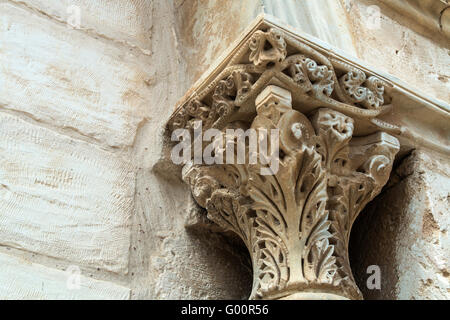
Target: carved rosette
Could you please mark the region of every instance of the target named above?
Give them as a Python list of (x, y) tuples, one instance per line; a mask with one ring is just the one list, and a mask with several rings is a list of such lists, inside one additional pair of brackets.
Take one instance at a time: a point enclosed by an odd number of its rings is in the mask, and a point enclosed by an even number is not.
[[(270, 152), (277, 151), (279, 155), (278, 167), (276, 171), (267, 164), (249, 162), (253, 150), (247, 141), (245, 147), (246, 161), (212, 165), (185, 163), (182, 177), (190, 186), (197, 204), (207, 209), (208, 217), (226, 230), (231, 230), (241, 237), (250, 252), (253, 268), (253, 282), (252, 299), (362, 299), (361, 294), (353, 278), (348, 255), (348, 248), (351, 226), (364, 206), (376, 196), (387, 181), (400, 143), (396, 138), (380, 130), (365, 137), (354, 137), (355, 127), (361, 119), (369, 122), (382, 112), (386, 98), (382, 81), (344, 63), (331, 61), (305, 44), (296, 41), (276, 30), (256, 31), (246, 44), (237, 52), (228, 65), (205, 89), (194, 96), (174, 115), (169, 124), (171, 129), (184, 128), (192, 130), (194, 121), (202, 120), (204, 130), (214, 127), (224, 133), (223, 139), (238, 148), (238, 139), (226, 137), (227, 129), (279, 130), (279, 144), (269, 145)], [(300, 112), (303, 104), (309, 106), (307, 113)], [(269, 170), (269, 174), (262, 174), (262, 168)]]

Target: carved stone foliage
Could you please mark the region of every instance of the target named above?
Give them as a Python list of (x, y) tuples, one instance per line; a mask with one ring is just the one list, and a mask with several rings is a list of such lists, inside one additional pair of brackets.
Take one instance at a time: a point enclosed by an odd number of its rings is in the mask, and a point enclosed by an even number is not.
[(269, 84), (275, 84), (288, 89), (307, 105), (315, 107), (325, 107), (370, 122), (373, 126), (395, 135), (401, 131), (399, 127), (387, 124), (377, 117), (388, 111), (390, 98), (386, 95), (385, 88), (387, 84), (377, 77), (369, 74), (345, 62), (328, 57), (313, 48), (274, 28), (266, 30), (257, 30), (239, 49), (213, 81), (197, 92), (174, 114), (169, 123), (171, 129), (191, 127), (192, 122), (196, 120), (204, 121), (203, 129), (214, 128), (223, 129), (229, 121), (247, 119), (249, 113), (254, 112), (254, 98)]
[[(187, 163), (183, 168), (183, 178), (190, 186), (196, 202), (207, 210), (208, 217), (226, 230), (231, 230), (240, 236), (250, 252), (253, 268), (253, 282), (252, 299), (317, 298), (333, 299), (338, 298), (361, 299), (361, 294), (353, 279), (348, 256), (348, 248), (351, 226), (364, 206), (379, 193), (389, 177), (395, 155), (399, 149), (398, 139), (380, 130), (365, 137), (354, 137), (355, 128), (362, 121), (368, 121), (384, 131), (395, 132), (396, 127), (389, 127), (376, 117), (382, 113), (388, 100), (381, 80), (342, 62), (330, 60), (310, 47), (275, 29), (257, 30), (228, 62), (227, 66), (212, 80), (188, 100), (174, 115), (168, 124), (171, 130), (182, 128), (193, 130), (195, 121), (202, 121), (204, 130), (212, 128), (220, 130), (226, 143), (234, 144), (233, 150), (238, 150), (239, 139), (227, 137), (227, 129), (253, 129), (257, 132), (279, 130), (278, 144), (268, 143), (269, 155), (276, 151), (279, 156), (277, 171), (264, 162), (254, 163), (249, 160), (254, 153), (261, 154), (261, 148), (252, 149), (250, 141), (245, 143), (245, 161), (211, 165)], [(309, 112), (300, 112), (305, 105)], [(263, 168), (270, 174), (261, 174)]]
[(280, 159), (279, 170), (271, 175), (261, 175), (260, 164), (231, 164), (216, 166), (186, 165), (183, 178), (190, 184), (196, 201), (208, 210), (208, 217), (226, 229), (234, 231), (242, 238), (249, 250), (252, 258), (254, 275), (252, 298), (279, 298), (295, 292), (315, 292), (335, 294), (346, 298), (359, 299), (361, 295), (353, 279), (348, 256), (348, 242), (352, 224), (360, 211), (378, 192), (387, 181), (394, 157), (399, 148), (397, 140), (391, 136), (377, 133), (366, 138), (357, 138), (351, 143), (354, 125), (353, 119), (339, 112), (326, 108), (317, 109), (309, 118), (290, 107), (290, 92), (270, 85), (257, 99), (257, 114), (250, 127), (257, 130), (276, 128), (280, 130)]

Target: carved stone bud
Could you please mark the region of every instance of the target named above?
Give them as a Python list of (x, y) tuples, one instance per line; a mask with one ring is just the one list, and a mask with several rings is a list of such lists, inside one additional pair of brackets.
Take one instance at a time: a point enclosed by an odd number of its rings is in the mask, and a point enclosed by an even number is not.
[[(208, 164), (190, 161), (184, 167), (183, 180), (190, 185), (193, 196), (199, 205), (207, 210), (208, 218), (226, 230), (231, 230), (239, 236), (247, 247), (252, 260), (253, 280), (252, 299), (362, 299), (361, 294), (353, 278), (348, 255), (348, 246), (352, 224), (364, 206), (378, 194), (388, 179), (395, 156), (399, 149), (399, 140), (381, 130), (396, 134), (401, 129), (376, 118), (387, 110), (384, 102), (393, 100), (385, 94), (384, 83), (378, 78), (344, 61), (329, 56), (327, 52), (298, 39), (280, 29), (262, 25), (239, 44), (220, 65), (209, 74), (171, 118), (168, 128), (192, 128), (192, 123), (201, 122), (204, 133), (211, 128), (222, 133), (225, 149), (215, 150), (220, 155), (226, 155), (227, 161)], [(266, 133), (277, 132), (268, 139)], [(206, 150), (204, 143), (197, 143)]]

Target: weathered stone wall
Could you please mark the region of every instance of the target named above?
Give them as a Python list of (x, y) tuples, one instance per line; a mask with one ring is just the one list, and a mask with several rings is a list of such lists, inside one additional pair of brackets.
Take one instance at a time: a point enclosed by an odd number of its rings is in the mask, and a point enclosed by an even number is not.
[[(223, 1), (215, 0), (156, 1), (144, 0), (0, 0), (0, 298), (174, 298), (247, 298), (251, 287), (251, 274), (244, 250), (235, 240), (207, 229), (184, 227), (195, 210), (188, 190), (167, 167), (159, 166), (163, 148), (163, 128), (175, 105), (193, 83), (260, 13), (268, 13), (382, 69), (442, 100), (448, 100), (448, 49), (443, 38), (410, 27), (410, 22), (381, 4), (382, 28), (376, 32), (365, 29), (363, 12), (374, 1), (296, 0), (286, 1), (284, 7), (276, 0)], [(67, 268), (78, 266), (82, 275), (81, 290), (67, 290)], [(66, 22), (72, 18), (71, 4), (80, 8), (80, 26), (72, 29)]]
[[(10, 292), (16, 290), (12, 297), (33, 298), (79, 298), (96, 296), (107, 298), (130, 298), (130, 252), (136, 185), (136, 163), (132, 157), (134, 141), (152, 96), (149, 87), (152, 75), (150, 54), (130, 43), (136, 34), (148, 33), (149, 27), (136, 22), (136, 8), (131, 3), (124, 7), (123, 1), (77, 1), (81, 9), (81, 29), (73, 29), (66, 25), (68, 4), (57, 1), (0, 1), (0, 116), (1, 152), (0, 249), (2, 257), (0, 272), (0, 298), (10, 297)], [(67, 275), (63, 272), (70, 266), (77, 266), (82, 272), (82, 290), (68, 291), (66, 285)], [(149, 10), (143, 15), (151, 17), (151, 6), (146, 6)], [(125, 21), (126, 27), (117, 25)], [(121, 12), (121, 16), (113, 16), (117, 12)], [(147, 38), (147, 47), (152, 42)]]
[[(352, 232), (350, 249), (351, 253), (353, 270), (366, 299), (448, 299), (450, 292), (450, 245), (448, 233), (449, 226), (448, 211), (450, 204), (450, 174), (449, 159), (419, 151), (414, 151), (402, 161), (392, 173), (390, 182), (379, 196), (371, 202), (359, 216)], [(367, 268), (371, 265), (379, 265), (381, 273), (381, 290), (369, 289), (365, 283), (372, 272), (367, 273)]]

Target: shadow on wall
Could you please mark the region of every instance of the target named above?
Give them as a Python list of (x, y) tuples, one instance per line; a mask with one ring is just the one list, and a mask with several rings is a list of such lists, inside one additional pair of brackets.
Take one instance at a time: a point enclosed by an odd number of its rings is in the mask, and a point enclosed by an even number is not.
[[(408, 155), (397, 163), (393, 169), (389, 180), (381, 193), (368, 204), (359, 215), (353, 226), (349, 243), (349, 255), (351, 266), (355, 280), (363, 295), (365, 300), (394, 300), (399, 298), (396, 289), (399, 279), (397, 269), (397, 262), (396, 252), (398, 245), (397, 237), (400, 232), (400, 228), (405, 219), (402, 215), (407, 210), (403, 210), (408, 204), (406, 192), (406, 177), (399, 174), (398, 168), (412, 156)], [(379, 270), (379, 283), (375, 278)]]
[(205, 250), (200, 249), (200, 251), (211, 252), (203, 261), (205, 269), (215, 270), (214, 280), (211, 284), (218, 287), (222, 291), (216, 299), (226, 299), (245, 300), (249, 299), (252, 288), (252, 268), (249, 253), (242, 240), (233, 233), (229, 232), (224, 233), (211, 231), (194, 228), (185, 228), (189, 239), (195, 242)]

